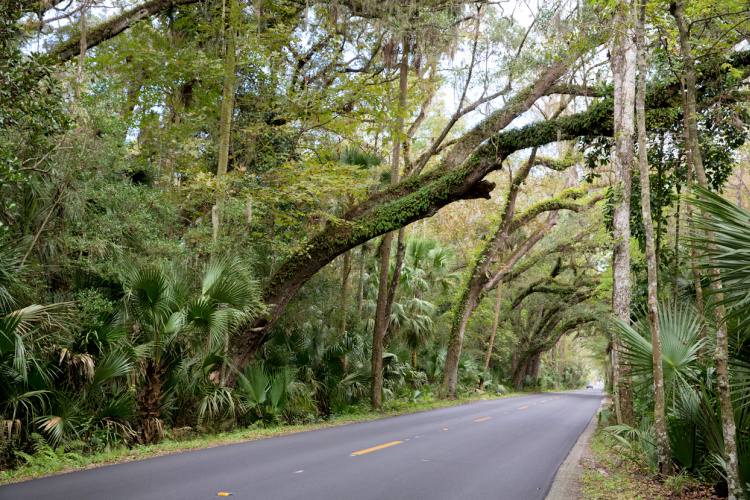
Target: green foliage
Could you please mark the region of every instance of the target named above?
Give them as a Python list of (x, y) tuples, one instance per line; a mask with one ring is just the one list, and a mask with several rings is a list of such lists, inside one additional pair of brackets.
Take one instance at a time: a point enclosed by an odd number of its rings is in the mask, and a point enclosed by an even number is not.
[(55, 144), (55, 135), (65, 130), (69, 123), (62, 96), (63, 90), (53, 72), (55, 71), (53, 58), (39, 54), (30, 54), (22, 50), (24, 40), (18, 25), (19, 20), (26, 12), (27, 6), (22, 0), (11, 0), (0, 4), (0, 200), (0, 234), (7, 233), (20, 214), (18, 204), (11, 194), (28, 180), (28, 160), (40, 161)]
[[(659, 310), (665, 385), (667, 393), (667, 426), (673, 461), (682, 469), (694, 475), (714, 480), (719, 479), (725, 470), (722, 426), (715, 371), (698, 355), (705, 342), (700, 338), (701, 316), (693, 309), (662, 305)], [(621, 426), (610, 429), (621, 444), (621, 453), (645, 467), (655, 471), (656, 460), (653, 436), (653, 430), (648, 415), (653, 413), (653, 358), (650, 340), (650, 331), (646, 318), (629, 327), (618, 322), (618, 333), (628, 350), (626, 358), (639, 391), (637, 395), (642, 422), (638, 430)], [(747, 410), (748, 393), (744, 363), (740, 358), (730, 362), (730, 377), (733, 382), (734, 415), (737, 428), (738, 458), (742, 477), (749, 477), (750, 451), (746, 445), (747, 422), (750, 417)], [(709, 335), (715, 325), (707, 324)]]
[[(747, 313), (750, 300), (750, 269), (748, 257), (750, 250), (750, 231), (748, 224), (750, 213), (716, 194), (696, 186), (694, 196), (690, 202), (704, 212), (695, 214), (690, 222), (696, 230), (691, 239), (692, 245), (701, 251), (704, 258), (700, 266), (703, 270), (708, 270), (712, 280), (721, 280), (723, 288), (708, 293), (724, 293), (722, 304), (728, 308), (727, 319), (744, 341), (746, 337), (741, 332), (745, 331), (750, 319)], [(713, 270), (719, 271), (717, 275)]]
[[(701, 324), (698, 314), (693, 310), (676, 308), (668, 304), (661, 304), (658, 311), (661, 339), (662, 359), (664, 374), (664, 382), (668, 392), (679, 386), (685, 387), (694, 382), (699, 373), (698, 362), (699, 351), (705, 346), (705, 340), (700, 337)], [(633, 376), (643, 377), (643, 383), (650, 388), (653, 383), (653, 352), (651, 340), (651, 329), (647, 318), (641, 316), (642, 319), (634, 323), (632, 327), (616, 318), (618, 336), (630, 347), (623, 357)]]
[(658, 463), (656, 451), (656, 443), (653, 425), (653, 420), (643, 418), (639, 427), (632, 427), (625, 424), (620, 424), (607, 427), (603, 430), (610, 435), (616, 440), (617, 445), (612, 448), (623, 458), (628, 460), (638, 466), (654, 472), (657, 468)]

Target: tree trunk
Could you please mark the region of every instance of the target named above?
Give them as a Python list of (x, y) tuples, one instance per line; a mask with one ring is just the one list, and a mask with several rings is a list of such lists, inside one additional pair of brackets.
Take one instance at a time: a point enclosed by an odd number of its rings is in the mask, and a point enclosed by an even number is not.
[[(696, 296), (696, 305), (700, 318), (700, 338), (705, 342), (699, 352), (699, 356), (702, 360), (706, 358), (706, 348), (705, 344), (706, 336), (706, 326), (704, 318), (704, 300), (701, 276), (698, 266), (698, 254), (697, 249), (691, 246), (690, 251), (692, 273)], [(683, 129), (685, 148), (685, 152), (687, 171), (687, 184), (688, 192), (691, 191), (694, 181), (694, 172), (691, 148), (690, 143), (689, 120), (687, 109), (687, 102), (684, 73), (681, 77), (681, 95), (683, 106)], [(685, 203), (686, 216), (688, 221), (692, 218), (692, 205), (688, 202)]]
[(541, 353), (537, 353), (533, 358), (531, 362), (531, 368), (529, 374), (532, 380), (532, 386), (534, 389), (538, 389), (537, 385), (540, 367), (541, 361)]
[(524, 376), (527, 370), (528, 358), (517, 364), (512, 379), (514, 390), (517, 392), (525, 387), (524, 381), (525, 383)]
[(80, 98), (80, 91), (81, 83), (83, 78), (84, 64), (87, 46), (86, 37), (87, 26), (86, 25), (86, 20), (87, 8), (81, 11), (79, 23), (80, 23), (80, 37), (79, 48), (80, 52), (79, 56), (78, 67), (76, 73), (76, 80), (74, 97), (76, 102), (78, 102)]
[(347, 321), (347, 311), (348, 291), (349, 277), (351, 270), (351, 251), (344, 253), (342, 276), (341, 305), (341, 312), (340, 335), (344, 335), (346, 331)]
[(359, 278), (358, 286), (357, 303), (357, 312), (358, 322), (361, 322), (362, 318), (362, 313), (364, 298), (364, 281), (365, 259), (367, 246), (363, 244), (360, 248), (360, 255)]
[(677, 204), (675, 214), (675, 232), (674, 249), (675, 261), (673, 291), (673, 300), (675, 308), (677, 308), (679, 289), (680, 253), (679, 255), (680, 241), (680, 234), (681, 228), (680, 223), (682, 195), (681, 194), (681, 187), (678, 183), (677, 190)]
[[(736, 440), (736, 428), (730, 388), (728, 368), (729, 350), (724, 305), (716, 305), (714, 309), (718, 327), (715, 350), (713, 356), (717, 374), (717, 387), (720, 401), (728, 493), (729, 500), (736, 500), (742, 497), (742, 484), (740, 479)], [(696, 91), (696, 72), (688, 28), (684, 15), (684, 0), (678, 0), (670, 4), (670, 10), (676, 21), (679, 34), (685, 78), (686, 91), (685, 95), (687, 107), (684, 111), (687, 115), (689, 144), (696, 176), (701, 186), (708, 190), (708, 184), (702, 160), (697, 126)], [(715, 279), (712, 283), (716, 303), (720, 304), (723, 299), (721, 279)], [(711, 269), (712, 276), (719, 276), (718, 269)], [(712, 233), (706, 236), (711, 239)]]
[[(611, 63), (614, 86), (614, 117), (615, 149), (612, 156), (616, 184), (613, 221), (614, 231), (613, 268), (613, 292), (612, 305), (613, 313), (627, 324), (630, 324), (631, 293), (630, 286), (630, 218), (631, 172), (633, 165), (634, 131), (635, 71), (636, 48), (632, 38), (633, 16), (636, 11), (632, 0), (621, 5), (615, 21), (620, 35), (616, 40), (612, 52)], [(632, 384), (627, 375), (622, 359), (624, 344), (616, 337), (614, 347), (614, 396), (620, 400), (622, 423), (635, 425)]]
[[(388, 298), (389, 293), (388, 280), (391, 246), (393, 234), (389, 233), (384, 236), (381, 246), (381, 263), (379, 291), (377, 300), (375, 322), (373, 334), (371, 369), (371, 405), (373, 409), (379, 409), (382, 403), (382, 360), (384, 336), (389, 323)], [(406, 109), (406, 99), (408, 88), (408, 64), (409, 41), (405, 34), (402, 44), (402, 55), (400, 67), (399, 91), (397, 124), (393, 136), (393, 150), (391, 166), (391, 185), (395, 185), (398, 181), (400, 166), (401, 147), (404, 124), (404, 116)]]
[(236, 54), (234, 25), (234, 16), (235, 12), (234, 5), (235, 0), (224, 0), (228, 2), (227, 15), (227, 19), (225, 23), (225, 39), (226, 47), (223, 71), (223, 86), (220, 116), (220, 136), (217, 175), (217, 178), (227, 173), (230, 139), (232, 123), (232, 117), (234, 94), (236, 63)]
[(479, 390), (484, 390), (485, 376), (488, 370), (497, 329), (502, 295), (502, 280), (500, 280), (497, 287), (497, 295), (492, 330), (488, 345), (486, 357), (483, 372), (480, 379)]
[(390, 320), (397, 290), (400, 280), (405, 253), (405, 227), (398, 230), (396, 257), (393, 274), (390, 281), (388, 293), (386, 301), (386, 319), (387, 323), (383, 341), (386, 346), (389, 344), (391, 331), (390, 326)]
[(139, 417), (136, 424), (136, 441), (140, 444), (157, 444), (164, 438), (164, 432), (160, 417), (163, 396), (162, 391), (164, 380), (165, 371), (158, 361), (149, 358), (145, 363), (144, 384), (136, 396), (136, 407)]
[[(220, 131), (217, 172), (216, 176), (218, 181), (227, 173), (228, 165), (229, 149), (231, 134), (233, 109), (235, 73), (236, 69), (236, 55), (234, 25), (234, 0), (225, 0), (228, 4), (227, 19), (221, 18), (224, 25), (226, 46), (223, 71), (223, 88), (220, 115)], [(212, 208), (213, 244), (217, 244), (221, 217), (220, 209), (221, 201), (217, 196), (217, 202)]]
[(654, 426), (656, 441), (659, 472), (666, 475), (672, 475), (671, 451), (667, 430), (665, 395), (658, 311), (658, 274), (654, 230), (650, 204), (650, 184), (648, 160), (648, 144), (645, 115), (646, 77), (647, 67), (644, 29), (647, 0), (640, 0), (636, 36), (639, 79), (636, 100), (636, 106), (642, 215), (646, 242), (646, 250), (648, 285), (647, 308), (652, 337), (654, 390), (655, 390)]
[(382, 370), (383, 336), (386, 327), (387, 321), (385, 316), (386, 312), (386, 301), (388, 290), (388, 277), (389, 263), (393, 233), (390, 232), (383, 236), (380, 248), (380, 274), (378, 294), (375, 315), (375, 322), (373, 332), (372, 354), (371, 363), (371, 392), (370, 396), (372, 409), (380, 408), (382, 401)]
[(445, 397), (455, 397), (457, 392), (457, 387), (458, 367), (463, 339), (468, 321), (476, 307), (480, 290), (480, 286), (473, 286), (469, 285), (464, 290), (459, 301), (459, 306), (455, 310), (460, 312), (460, 316), (454, 318), (448, 344), (444, 369), (443, 386), (441, 395)]

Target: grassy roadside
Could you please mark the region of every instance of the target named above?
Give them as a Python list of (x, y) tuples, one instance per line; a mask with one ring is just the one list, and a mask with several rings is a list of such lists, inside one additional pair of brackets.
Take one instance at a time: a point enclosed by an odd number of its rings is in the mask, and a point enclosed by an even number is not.
[(149, 458), (187, 451), (267, 438), (379, 419), (487, 400), (531, 394), (532, 393), (510, 393), (502, 396), (494, 396), (483, 394), (464, 396), (454, 400), (444, 400), (432, 399), (427, 401), (411, 402), (395, 401), (388, 407), (380, 411), (364, 411), (338, 416), (328, 420), (308, 424), (290, 425), (282, 425), (274, 427), (248, 427), (226, 432), (197, 434), (181, 439), (176, 432), (168, 433), (168, 437), (159, 445), (137, 446), (133, 448), (122, 447), (103, 452), (84, 454), (48, 449), (41, 453), (37, 453), (26, 465), (12, 470), (0, 471), (0, 485), (85, 469)]
[(625, 459), (614, 450), (615, 439), (598, 430), (591, 440), (590, 453), (582, 462), (583, 474), (581, 480), (580, 500), (686, 500), (691, 499), (718, 500), (710, 486), (699, 484), (687, 476), (683, 475), (672, 476), (665, 481), (660, 481), (648, 471)]

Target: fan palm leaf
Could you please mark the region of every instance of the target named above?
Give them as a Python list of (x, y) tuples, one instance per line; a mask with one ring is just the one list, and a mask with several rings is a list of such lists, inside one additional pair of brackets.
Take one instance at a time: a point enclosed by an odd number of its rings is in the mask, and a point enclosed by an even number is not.
[[(717, 194), (699, 187), (694, 187), (694, 197), (688, 201), (704, 213), (694, 215), (689, 222), (694, 230), (689, 240), (691, 245), (701, 251), (704, 259), (700, 267), (708, 271), (712, 280), (721, 280), (723, 296), (721, 303), (727, 307), (726, 321), (739, 320), (736, 327), (745, 331), (750, 324), (750, 316), (746, 312), (750, 304), (750, 213), (726, 200)], [(719, 274), (715, 275), (712, 270), (718, 270)], [(707, 233), (712, 233), (712, 238), (708, 237)], [(712, 294), (719, 290), (710, 290)]]
[[(685, 308), (676, 308), (661, 304), (658, 310), (660, 328), (661, 332), (662, 354), (665, 386), (672, 389), (677, 385), (685, 385), (688, 381), (693, 380), (698, 371), (697, 363), (699, 352), (704, 343), (700, 336), (700, 317), (693, 310)], [(618, 319), (616, 323), (619, 335), (625, 343), (627, 349), (623, 354), (625, 362), (629, 367), (632, 376), (643, 376), (648, 380), (653, 379), (653, 353), (650, 327), (647, 320), (639, 321), (630, 326)]]

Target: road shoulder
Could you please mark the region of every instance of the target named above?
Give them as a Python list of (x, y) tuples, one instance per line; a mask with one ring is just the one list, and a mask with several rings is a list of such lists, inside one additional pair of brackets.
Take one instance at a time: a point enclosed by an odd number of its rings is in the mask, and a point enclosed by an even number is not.
[(545, 500), (574, 500), (578, 498), (581, 486), (581, 479), (583, 472), (581, 460), (590, 453), (590, 441), (596, 430), (598, 421), (597, 414), (600, 410), (608, 404), (608, 397), (603, 398), (599, 408), (582, 433), (568, 455), (559, 468), (553, 482), (549, 492)]

